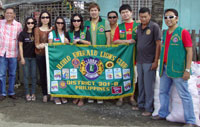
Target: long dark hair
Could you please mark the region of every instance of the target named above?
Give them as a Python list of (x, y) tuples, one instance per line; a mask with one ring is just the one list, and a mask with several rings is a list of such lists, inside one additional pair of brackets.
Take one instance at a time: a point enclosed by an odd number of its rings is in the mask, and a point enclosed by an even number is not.
[(70, 24), (71, 22), (70, 28), (70, 32), (73, 32), (74, 31), (74, 27), (73, 22), (75, 16), (78, 16), (79, 17), (81, 21), (80, 30), (83, 31), (84, 30), (84, 26), (83, 23), (84, 25), (83, 18), (80, 14), (73, 14), (71, 18)]
[(36, 26), (36, 20), (32, 17), (27, 17), (25, 21), (25, 24), (23, 30), (25, 32), (29, 31), (28, 30), (27, 23), (29, 19), (32, 19), (34, 23), (34, 27), (32, 29), (32, 33), (34, 33), (34, 30)]
[(66, 31), (66, 23), (63, 17), (60, 16), (56, 18), (55, 23), (55, 31), (57, 39), (58, 37), (58, 32), (57, 28), (56, 23), (58, 19), (62, 19), (64, 24), (63, 23), (63, 28), (62, 29), (64, 33), (65, 37), (66, 37), (67, 32)]
[(46, 11), (42, 11), (40, 14), (38, 24), (39, 27), (43, 26), (42, 25), (41, 18), (44, 13), (47, 13), (49, 17), (49, 21), (48, 26), (50, 30), (51, 26), (51, 17), (50, 13)]

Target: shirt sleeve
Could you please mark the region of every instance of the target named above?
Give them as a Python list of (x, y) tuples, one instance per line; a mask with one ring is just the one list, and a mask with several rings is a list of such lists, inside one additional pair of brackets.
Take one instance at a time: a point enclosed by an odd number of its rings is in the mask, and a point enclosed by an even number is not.
[(105, 24), (105, 32), (110, 32), (111, 30), (110, 25), (106, 19)]
[(115, 29), (114, 38), (113, 36), (113, 41), (121, 39), (120, 38), (119, 31), (119, 27), (117, 25), (117, 28)]
[(161, 32), (160, 28), (158, 24), (155, 24), (154, 27), (154, 37), (156, 41), (159, 40), (161, 40)]
[(48, 39), (53, 39), (53, 33), (51, 31), (48, 36)]
[(184, 47), (192, 47), (192, 40), (190, 34), (187, 30), (184, 29), (182, 32), (182, 39)]
[(91, 41), (90, 38), (90, 33), (87, 29), (86, 34), (86, 39), (87, 41)]

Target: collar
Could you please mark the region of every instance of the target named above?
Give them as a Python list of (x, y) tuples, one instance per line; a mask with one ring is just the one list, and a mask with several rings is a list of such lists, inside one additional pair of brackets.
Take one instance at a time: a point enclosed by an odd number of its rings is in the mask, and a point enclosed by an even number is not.
[[(148, 28), (150, 28), (150, 27), (152, 23), (151, 19), (145, 29), (142, 30), (144, 30)], [(141, 25), (140, 23), (139, 28), (142, 29), (142, 24)]]
[[(15, 25), (16, 23), (16, 21), (14, 19), (12, 23), (11, 24), (11, 25)], [(7, 25), (8, 24), (6, 19), (4, 19), (4, 21)]]
[[(102, 20), (101, 16), (99, 16), (99, 18), (98, 22), (101, 22)], [(90, 18), (90, 22), (92, 20), (91, 16)]]

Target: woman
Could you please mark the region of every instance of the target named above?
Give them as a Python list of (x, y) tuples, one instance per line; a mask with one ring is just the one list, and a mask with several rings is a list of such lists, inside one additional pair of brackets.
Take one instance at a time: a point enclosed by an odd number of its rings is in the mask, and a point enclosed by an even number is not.
[[(71, 43), (76, 44), (84, 44), (91, 45), (90, 39), (90, 35), (89, 31), (85, 28), (84, 29), (83, 23), (84, 25), (83, 21), (83, 17), (79, 14), (74, 14), (73, 16), (72, 14), (71, 20), (70, 31), (67, 33), (69, 33), (70, 41)], [(84, 104), (84, 103), (83, 99), (76, 99), (72, 101), (74, 102), (73, 103), (78, 105), (79, 106), (83, 106)]]
[[(49, 43), (64, 43), (69, 44), (69, 36), (66, 31), (66, 24), (64, 19), (62, 18), (64, 17), (57, 17), (55, 21), (55, 27), (53, 31), (49, 33), (49, 35), (48, 39)], [(63, 104), (67, 103), (67, 99), (63, 98), (54, 98), (55, 105), (56, 104), (62, 104), (63, 102)], [(61, 102), (62, 100), (62, 103)]]
[(43, 97), (43, 102), (47, 102), (48, 99), (47, 94), (47, 80), (46, 69), (45, 52), (45, 44), (48, 43), (48, 35), (51, 31), (52, 30), (51, 23), (51, 19), (50, 14), (46, 11), (42, 11), (39, 17), (38, 26), (34, 31), (35, 37), (35, 43), (36, 51), (35, 49), (36, 57), (36, 62), (37, 62), (40, 74), (40, 81), (42, 89)]
[[(26, 98), (27, 101), (35, 101), (36, 99), (35, 93), (36, 81), (36, 65), (35, 52), (34, 35), (34, 31), (36, 23), (36, 21), (34, 18), (30, 17), (28, 17), (25, 21), (25, 25), (23, 31), (20, 33), (19, 38), (19, 48), (21, 61), (20, 61), (23, 66), (24, 79), (24, 83)], [(32, 83), (31, 95), (30, 96), (29, 85), (29, 74), (30, 74)], [(30, 71), (31, 73), (29, 73)]]

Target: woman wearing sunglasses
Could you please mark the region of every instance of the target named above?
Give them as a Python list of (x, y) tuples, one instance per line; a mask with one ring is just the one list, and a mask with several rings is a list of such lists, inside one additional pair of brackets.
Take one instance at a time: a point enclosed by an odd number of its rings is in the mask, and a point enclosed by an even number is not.
[[(76, 14), (72, 15), (71, 19), (71, 23), (70, 30), (68, 31), (70, 38), (70, 42), (74, 44), (82, 44), (91, 45), (90, 39), (90, 35), (89, 31), (85, 28), (84, 29), (83, 17), (79, 14)], [(79, 106), (83, 106), (84, 104), (84, 100), (82, 99), (75, 99), (74, 98), (73, 103), (78, 105)]]
[(85, 28), (84, 29), (83, 17), (79, 14), (74, 14), (73, 16), (72, 14), (71, 20), (70, 31), (68, 31), (70, 39), (70, 42), (74, 44), (84, 44), (91, 45), (90, 39), (90, 35), (89, 31)]
[[(69, 44), (69, 36), (66, 31), (66, 24), (64, 19), (62, 18), (64, 17), (57, 17), (55, 21), (55, 26), (54, 30), (51, 30), (53, 31), (49, 33), (49, 35), (48, 39), (49, 43), (64, 43)], [(55, 104), (62, 104), (63, 102), (63, 104), (67, 103), (67, 99), (63, 98), (59, 98), (55, 97), (54, 100)], [(62, 100), (62, 103), (61, 102)]]
[(34, 32), (35, 34), (35, 41), (36, 51), (35, 49), (36, 57), (36, 61), (38, 65), (40, 76), (40, 81), (42, 89), (43, 97), (43, 102), (47, 102), (48, 98), (47, 95), (47, 80), (46, 69), (45, 52), (45, 44), (48, 43), (48, 34), (50, 33), (52, 29), (51, 24), (51, 19), (50, 14), (46, 11), (42, 11), (39, 17), (38, 26), (35, 30)]
[[(19, 48), (21, 61), (20, 61), (23, 66), (24, 79), (24, 83), (26, 98), (27, 101), (35, 101), (36, 99), (35, 93), (36, 81), (36, 65), (35, 52), (34, 35), (34, 31), (36, 23), (36, 21), (34, 18), (30, 17), (28, 17), (25, 21), (25, 25), (23, 30), (20, 34), (18, 39), (19, 41)], [(29, 85), (29, 75), (31, 76), (32, 86), (31, 90), (31, 94), (30, 96)]]

